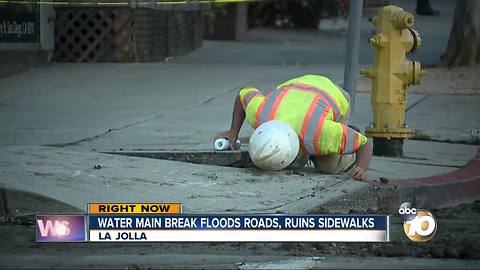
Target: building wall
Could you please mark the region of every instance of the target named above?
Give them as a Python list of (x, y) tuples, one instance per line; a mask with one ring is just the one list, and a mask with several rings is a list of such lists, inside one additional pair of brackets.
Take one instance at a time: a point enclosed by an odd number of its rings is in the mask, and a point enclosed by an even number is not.
[(190, 10), (167, 10), (143, 8), (56, 8), (57, 15), (55, 49), (54, 59), (59, 62), (129, 62), (162, 61), (168, 57), (181, 55), (201, 46), (203, 28), (202, 21), (202, 13), (200, 9)]

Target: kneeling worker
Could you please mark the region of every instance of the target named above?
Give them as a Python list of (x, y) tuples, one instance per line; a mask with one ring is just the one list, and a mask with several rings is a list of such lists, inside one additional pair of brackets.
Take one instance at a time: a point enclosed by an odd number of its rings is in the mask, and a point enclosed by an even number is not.
[(352, 179), (365, 181), (371, 158), (373, 145), (364, 135), (347, 126), (349, 115), (349, 94), (325, 77), (316, 75), (306, 75), (285, 82), (279, 85), (276, 90), (264, 95), (254, 87), (248, 87), (241, 89), (234, 104), (231, 128), (217, 135), (216, 138), (225, 138), (231, 141), (230, 145), (234, 146), (245, 117), (250, 125), (256, 129), (250, 139), (249, 154), (256, 166), (265, 169), (278, 170), (304, 159), (303, 165), (310, 159), (314, 163), (316, 170), (322, 173), (338, 173), (351, 170)]

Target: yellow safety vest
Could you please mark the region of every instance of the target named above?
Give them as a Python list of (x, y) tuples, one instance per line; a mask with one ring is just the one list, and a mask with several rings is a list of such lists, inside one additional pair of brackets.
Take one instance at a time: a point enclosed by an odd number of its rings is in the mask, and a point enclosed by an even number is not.
[(335, 153), (342, 154), (354, 153), (359, 147), (367, 142), (367, 137), (336, 121), (347, 114), (349, 106), (348, 101), (338, 87), (326, 77), (315, 75), (306, 75), (283, 83), (278, 86), (276, 91), (271, 92), (265, 96), (257, 89), (253, 87), (247, 87), (242, 89), (239, 94), (240, 100), (245, 111), (247, 122), (254, 128), (265, 122), (272, 120), (278, 120), (289, 124), (299, 136), (301, 149), (304, 154), (323, 155)]

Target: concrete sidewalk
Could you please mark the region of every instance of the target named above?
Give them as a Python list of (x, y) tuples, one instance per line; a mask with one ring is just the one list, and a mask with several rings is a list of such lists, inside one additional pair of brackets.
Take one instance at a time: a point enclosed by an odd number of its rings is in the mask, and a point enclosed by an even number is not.
[[(251, 169), (230, 168), (107, 155), (98, 153), (104, 151), (136, 149), (210, 149), (213, 135), (229, 127), (233, 101), (240, 87), (255, 86), (267, 93), (281, 82), (296, 76), (312, 73), (323, 74), (338, 82), (342, 82), (345, 38), (345, 31), (299, 31), (256, 29), (245, 42), (205, 41), (203, 48), (182, 57), (161, 63), (105, 64), (56, 64), (0, 79), (0, 135), (2, 174), (0, 180), (3, 188), (36, 194), (61, 201), (78, 209), (86, 202), (105, 201), (181, 201), (189, 212), (222, 212), (226, 211), (247, 212), (305, 212), (335, 202), (339, 210), (367, 208), (375, 204), (375, 191), (371, 186), (348, 180), (348, 175), (323, 175), (304, 172), (300, 175), (289, 172), (261, 173)], [(444, 141), (462, 141), (472, 136), (480, 125), (479, 96), (441, 95), (417, 93), (408, 95), (407, 124), (424, 135), (424, 139)], [(396, 179), (431, 176), (456, 170), (469, 161), (476, 152), (477, 146), (426, 141), (407, 141), (405, 147), (406, 157), (397, 159), (374, 157), (369, 173), (370, 177)], [(438, 60), (446, 45), (453, 7), (452, 1), (441, 1), (442, 16), (434, 18), (418, 17), (417, 25), (424, 37), (424, 52), (413, 56), (420, 61), (434, 65)], [(363, 129), (372, 119), (368, 93), (358, 93), (352, 123)], [(373, 49), (366, 43), (361, 43), (360, 66), (366, 66), (372, 62)], [(373, 28), (364, 17), (362, 24), (362, 38), (368, 37)], [(245, 124), (239, 137), (245, 140), (253, 130)], [(434, 78), (428, 87), (443, 87)], [(102, 169), (94, 170), (96, 164), (101, 165)], [(436, 31), (441, 26), (446, 30)]]
[[(35, 146), (10, 146), (1, 148), (0, 162), (2, 169), (1, 186), (7, 190), (17, 190), (37, 194), (60, 201), (80, 209), (88, 202), (183, 202), (185, 212), (202, 213), (247, 212), (272, 213), (277, 211), (304, 212), (316, 205), (292, 204), (306, 197), (316, 197), (316, 204), (329, 200), (332, 195), (327, 190), (338, 192), (351, 189), (362, 184), (351, 181), (346, 181), (345, 176), (328, 176), (305, 172), (300, 175), (285, 171), (266, 173), (253, 169), (244, 169), (204, 165), (94, 153), (75, 152), (59, 148)], [(9, 213), (18, 214), (19, 209), (27, 209), (28, 206), (17, 206), (15, 210), (10, 208)], [(35, 205), (31, 212), (42, 211), (41, 206)]]
[[(245, 169), (206, 165), (104, 154), (92, 152), (77, 152), (55, 147), (29, 146), (6, 146), (1, 148), (0, 164), (3, 170), (0, 185), (7, 192), (1, 193), (9, 215), (16, 216), (48, 211), (46, 203), (53, 205), (52, 200), (63, 202), (67, 206), (83, 209), (86, 203), (99, 202), (183, 202), (185, 212), (194, 213), (248, 212), (263, 213), (273, 213), (277, 212), (300, 213), (311, 212), (323, 207), (333, 212), (361, 211), (379, 208), (376, 190), (370, 184), (349, 180), (348, 175), (322, 175), (305, 169), (300, 172), (283, 171), (266, 173), (252, 168)], [(408, 146), (416, 149), (416, 154), (402, 159), (374, 158), (371, 170), (371, 176), (391, 178), (430, 176), (450, 171), (464, 163), (471, 157), (476, 148), (471, 146), (455, 147), (438, 143), (428, 144), (415, 142)], [(18, 200), (18, 191), (25, 192), (24, 198), (36, 193), (47, 199), (39, 204), (34, 195), (30, 200)], [(443, 148), (436, 155), (422, 154), (422, 148)]]
[[(181, 201), (189, 212), (308, 212), (327, 205), (332, 212), (375, 208), (375, 191), (365, 184), (347, 180), (348, 176), (321, 175), (305, 172), (304, 176), (286, 173), (262, 174), (250, 169), (227, 168), (165, 161), (104, 155), (96, 152), (125, 149), (210, 149), (213, 135), (228, 127), (232, 104), (239, 86), (251, 84), (257, 85), (261, 89), (270, 89), (285, 78), (307, 73), (312, 70), (312, 66), (254, 66), (238, 66), (227, 69), (222, 65), (154, 63), (125, 65), (112, 64), (84, 65), (64, 64), (41, 69), (0, 80), (0, 84), (10, 88), (0, 94), (2, 102), (1, 130), (3, 176), (1, 180), (4, 187), (40, 195), (63, 202), (82, 210), (84, 203), (98, 201)], [(432, 176), (458, 169), (475, 154), (477, 146), (433, 142), (407, 141), (405, 147), (406, 157), (399, 159), (374, 157), (369, 173), (369, 177), (395, 179)], [(409, 96), (410, 112), (418, 112), (423, 118), (417, 127), (426, 127), (445, 136), (462, 136), (456, 126), (474, 126), (468, 122), (478, 120), (461, 114), (477, 110), (478, 96), (454, 96), (463, 103), (460, 110), (448, 110), (427, 102), (444, 96), (414, 94)], [(368, 94), (361, 93), (357, 95), (356, 111), (351, 122), (360, 127), (367, 126), (371, 118)], [(443, 113), (454, 114), (466, 121), (452, 121), (446, 117), (436, 118)], [(248, 137), (252, 129), (245, 125), (240, 135), (243, 139)], [(332, 77), (339, 77), (341, 70), (329, 69)], [(11, 213), (29, 206), (11, 208)], [(103, 166), (99, 171), (93, 169), (96, 164)], [(26, 212), (47, 211), (40, 209), (30, 209)], [(59, 147), (38, 147), (47, 144)], [(189, 80), (182, 79), (187, 73)]]
[[(203, 143), (208, 143), (216, 133), (227, 128), (230, 122), (232, 103), (240, 86), (255, 85), (265, 93), (285, 79), (326, 68), (321, 66), (253, 66), (240, 66), (206, 65), (153, 63), (124, 65), (120, 64), (64, 64), (36, 70), (0, 80), (1, 123), (0, 134), (0, 145), (41, 145), (50, 144), (71, 147), (78, 150), (94, 149), (104, 151), (133, 148), (174, 148), (187, 149)], [(480, 127), (480, 117), (478, 113), (479, 96), (468, 96), (409, 94), (408, 102), (407, 124), (434, 139), (458, 141), (474, 139), (473, 132)], [(358, 93), (352, 123), (362, 129), (368, 125), (372, 119), (369, 95), (365, 93)], [(338, 65), (336, 69), (329, 69), (329, 76), (339, 80), (342, 68)], [(240, 135), (244, 137), (249, 136), (252, 130), (247, 124)]]
[[(105, 151), (123, 148), (177, 148), (188, 149), (210, 141), (214, 134), (226, 128), (230, 122), (231, 106), (239, 87), (253, 85), (267, 93), (281, 82), (296, 76), (312, 73), (324, 74), (340, 84), (343, 78), (346, 31), (335, 31), (254, 29), (245, 42), (211, 41), (206, 40), (203, 47), (184, 56), (163, 63), (101, 64), (57, 64), (0, 79), (0, 145), (52, 145), (69, 146), (76, 150), (92, 149)], [(477, 107), (480, 102), (479, 96), (443, 96), (420, 94), (409, 94), (407, 124), (414, 129), (418, 129), (428, 137), (440, 140), (466, 140), (480, 125), (480, 118)], [(416, 28), (423, 34), (422, 49), (410, 57), (428, 65), (437, 65), (447, 43), (454, 5), (453, 1), (435, 1), (435, 7), (441, 11), (441, 17), (416, 16)], [(370, 123), (372, 117), (368, 94), (358, 93), (352, 123), (363, 129)], [(374, 27), (368, 20), (369, 14), (365, 14), (362, 23), (362, 40), (360, 48), (360, 66), (364, 67), (373, 63), (373, 49), (366, 41)], [(414, 2), (390, 1), (410, 11), (415, 11)], [(423, 81), (432, 80), (428, 88), (442, 88), (437, 79), (426, 76)], [(253, 131), (247, 125), (240, 135), (246, 137)], [(431, 121), (430, 115), (435, 115), (435, 121)]]

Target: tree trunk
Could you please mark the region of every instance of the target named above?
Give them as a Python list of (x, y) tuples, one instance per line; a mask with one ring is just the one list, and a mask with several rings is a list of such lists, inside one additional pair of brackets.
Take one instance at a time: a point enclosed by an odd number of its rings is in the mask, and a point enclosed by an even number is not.
[(477, 15), (475, 5), (478, 5), (475, 0), (458, 0), (456, 5), (453, 22), (446, 52), (443, 56), (442, 62), (449, 67), (457, 66), (472, 65), (479, 61), (479, 56), (476, 54), (480, 54), (478, 40), (478, 36), (475, 15)]
[(480, 63), (480, 36), (478, 36), (477, 39), (477, 43), (476, 58), (476, 63)]

